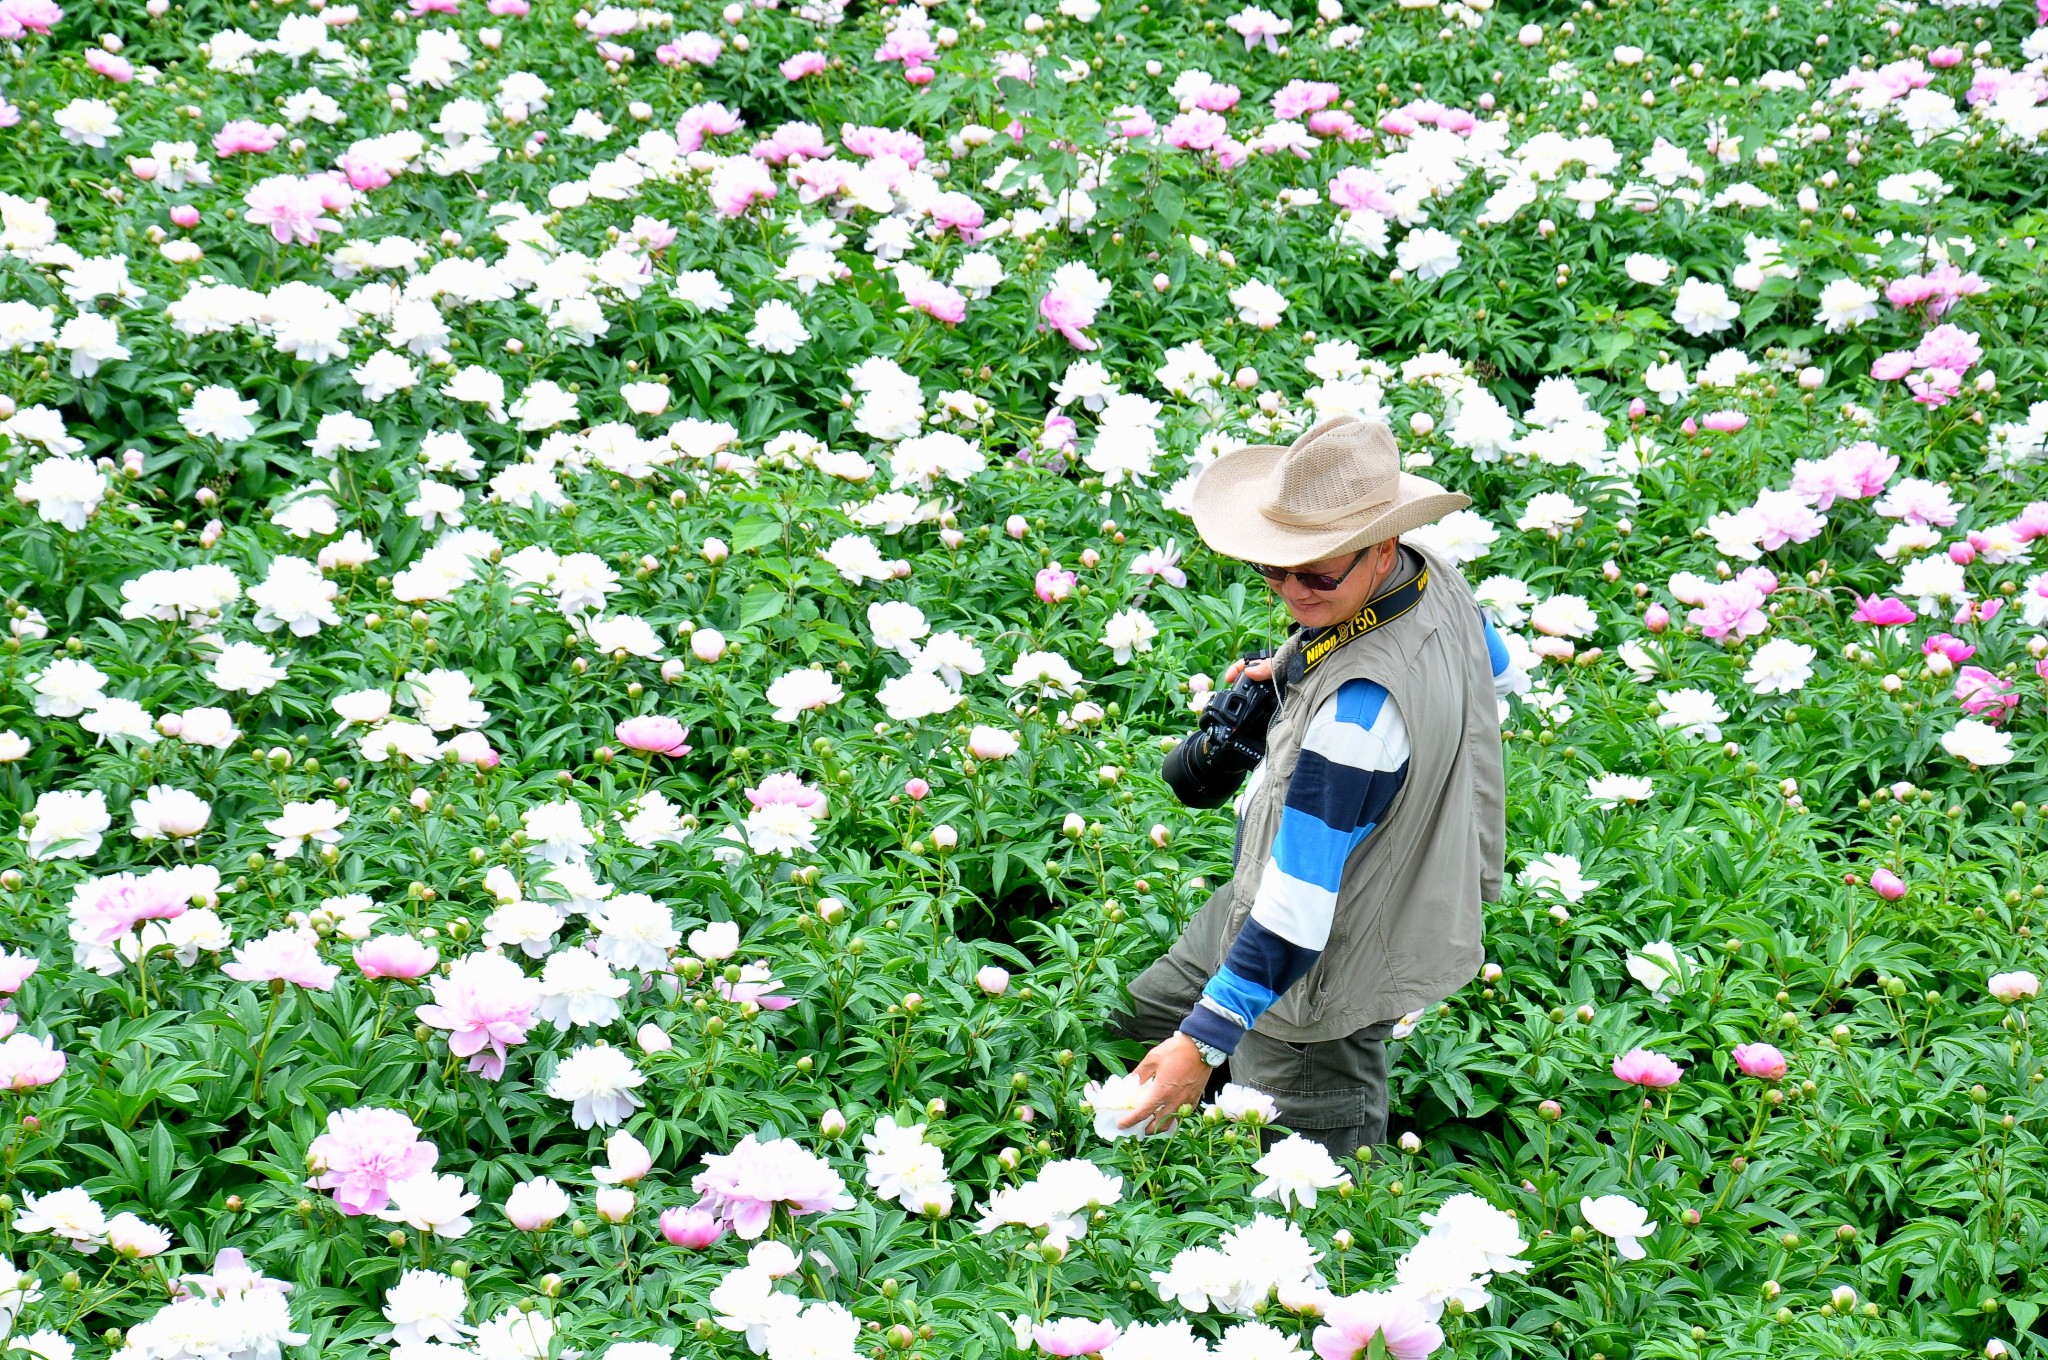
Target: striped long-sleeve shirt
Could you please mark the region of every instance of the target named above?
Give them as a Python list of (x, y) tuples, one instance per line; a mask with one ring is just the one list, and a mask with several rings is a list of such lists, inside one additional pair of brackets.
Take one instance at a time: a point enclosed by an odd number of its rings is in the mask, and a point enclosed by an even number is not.
[[(1287, 790), (1280, 821), (1254, 903), (1245, 925), (1180, 1029), (1192, 1038), (1229, 1054), (1259, 1017), (1311, 969), (1328, 941), (1342, 876), (1353, 855), (1365, 847), (1405, 782), (1410, 752), (1408, 733), (1397, 706), (1385, 688), (1364, 678), (1345, 681), (1311, 718)], [(1510, 692), (1517, 684), (1506, 646), (1482, 617), (1497, 696)], [(1267, 773), (1263, 764), (1255, 773), (1248, 794)]]

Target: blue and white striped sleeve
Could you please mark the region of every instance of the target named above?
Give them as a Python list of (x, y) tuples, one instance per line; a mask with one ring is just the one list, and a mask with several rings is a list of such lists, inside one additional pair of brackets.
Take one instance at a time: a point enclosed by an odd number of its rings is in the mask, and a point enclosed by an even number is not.
[(1349, 859), (1385, 817), (1408, 772), (1409, 737), (1397, 707), (1383, 686), (1356, 678), (1343, 684), (1312, 718), (1286, 794), (1281, 819), (1249, 918), (1180, 1029), (1192, 1038), (1229, 1053), (1263, 1012), (1310, 970), (1329, 940), (1341, 878)]

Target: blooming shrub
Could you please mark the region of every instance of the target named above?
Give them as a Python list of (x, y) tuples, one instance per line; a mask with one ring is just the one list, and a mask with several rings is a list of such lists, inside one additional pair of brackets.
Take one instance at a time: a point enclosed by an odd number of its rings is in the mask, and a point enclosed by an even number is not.
[[(2031, 1350), (2048, 1288), (2038, 1015), (2048, 704), (2048, 407), (2038, 321), (2048, 35), (2018, 3), (1488, 5), (868, 4), (806, 0), (584, 8), (527, 0), (104, 7), (0, 0), (0, 424), (8, 629), (0, 690), (0, 1334), (37, 1358), (989, 1357), (1932, 1356)], [(1344, 412), (1392, 423), (1410, 465), (1471, 492), (1475, 505), (1415, 534), (1461, 564), (1530, 685), (1506, 703), (1511, 870), (1480, 980), (1393, 1032), (1393, 1145), (1346, 1158), (1278, 1128), (1271, 1098), (1237, 1085), (1156, 1137), (1117, 1127), (1142, 1094), (1102, 1023), (1229, 866), (1229, 819), (1180, 809), (1155, 774), (1231, 659), (1278, 636), (1280, 616), (1246, 570), (1201, 549), (1183, 512), (1208, 461)]]

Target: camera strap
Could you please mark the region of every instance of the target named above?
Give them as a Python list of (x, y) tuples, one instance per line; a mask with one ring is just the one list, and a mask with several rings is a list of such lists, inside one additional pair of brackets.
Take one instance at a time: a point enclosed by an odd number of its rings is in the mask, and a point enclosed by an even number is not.
[(1426, 564), (1409, 581), (1370, 599), (1351, 617), (1337, 624), (1303, 635), (1291, 652), (1287, 665), (1286, 684), (1291, 687), (1343, 647), (1411, 611), (1421, 600), (1428, 584), (1429, 570)]

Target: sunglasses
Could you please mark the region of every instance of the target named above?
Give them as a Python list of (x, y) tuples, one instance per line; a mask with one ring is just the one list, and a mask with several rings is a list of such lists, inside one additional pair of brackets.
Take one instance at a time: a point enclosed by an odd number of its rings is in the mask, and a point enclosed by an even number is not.
[(1257, 572), (1270, 584), (1276, 587), (1283, 586), (1290, 575), (1300, 581), (1303, 586), (1313, 591), (1324, 592), (1335, 590), (1356, 568), (1371, 549), (1360, 550), (1351, 563), (1341, 574), (1313, 573), (1260, 564), (1252, 564)]

